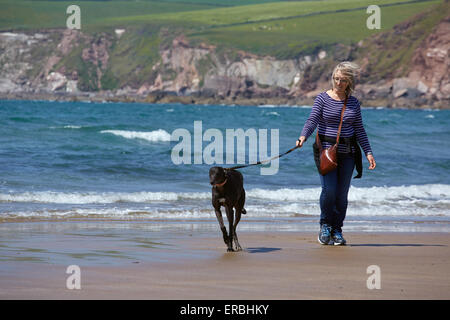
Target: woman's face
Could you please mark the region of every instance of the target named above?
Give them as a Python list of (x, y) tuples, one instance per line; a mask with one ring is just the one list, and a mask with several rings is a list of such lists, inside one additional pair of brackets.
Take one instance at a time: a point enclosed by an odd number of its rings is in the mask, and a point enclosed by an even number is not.
[(349, 84), (348, 78), (344, 77), (341, 72), (341, 71), (338, 70), (334, 75), (333, 79), (334, 89), (339, 92), (345, 92), (345, 90)]

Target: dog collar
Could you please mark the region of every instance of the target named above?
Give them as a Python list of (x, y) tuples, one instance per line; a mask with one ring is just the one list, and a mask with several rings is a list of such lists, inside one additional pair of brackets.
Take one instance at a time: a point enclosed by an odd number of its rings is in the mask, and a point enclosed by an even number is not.
[(213, 185), (216, 187), (221, 187), (226, 184), (227, 180), (226, 178), (225, 181), (222, 183)]

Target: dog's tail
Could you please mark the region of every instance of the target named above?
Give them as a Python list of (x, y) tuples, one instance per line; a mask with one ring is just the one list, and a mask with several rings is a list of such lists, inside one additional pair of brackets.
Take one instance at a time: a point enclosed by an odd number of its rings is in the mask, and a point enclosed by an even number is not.
[(247, 213), (245, 208), (242, 208), (241, 212), (242, 214), (246, 214)]

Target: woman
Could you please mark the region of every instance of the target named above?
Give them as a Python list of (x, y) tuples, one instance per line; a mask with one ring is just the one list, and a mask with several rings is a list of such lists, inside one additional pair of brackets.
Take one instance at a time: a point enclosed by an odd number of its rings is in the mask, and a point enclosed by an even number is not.
[(359, 101), (351, 95), (354, 89), (356, 74), (359, 68), (356, 64), (349, 62), (342, 62), (337, 65), (332, 74), (332, 89), (321, 93), (317, 96), (310, 114), (296, 143), (297, 147), (301, 147), (318, 125), (318, 133), (324, 150), (335, 143), (344, 101), (347, 100), (338, 147), (338, 165), (337, 169), (325, 175), (320, 175), (322, 189), (320, 197), (320, 206), (321, 210), (320, 221), (320, 229), (318, 240), (321, 244), (345, 245), (346, 241), (342, 234), (342, 228), (346, 213), (348, 201), (348, 193), (355, 163), (359, 174), (354, 178), (360, 178), (362, 174), (361, 155), (360, 149), (357, 143), (361, 146), (370, 165), (368, 169), (373, 170), (376, 164), (362, 121)]

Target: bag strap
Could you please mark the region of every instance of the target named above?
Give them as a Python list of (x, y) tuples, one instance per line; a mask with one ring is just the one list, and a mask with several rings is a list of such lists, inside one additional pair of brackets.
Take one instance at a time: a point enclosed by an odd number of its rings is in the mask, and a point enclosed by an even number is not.
[[(343, 109), (342, 107), (340, 122), (338, 129), (336, 141), (336, 145), (338, 145), (339, 144), (340, 134), (341, 131), (344, 114), (346, 108), (347, 100), (347, 96), (345, 99)], [(316, 138), (316, 143), (320, 151), (322, 148), (321, 140), (320, 140), (318, 131), (317, 129)]]
[(342, 126), (344, 114), (346, 107), (347, 102), (347, 98), (346, 96), (344, 103), (341, 113), (341, 115), (340, 122), (337, 134), (336, 145), (340, 144), (339, 143), (340, 134)]

